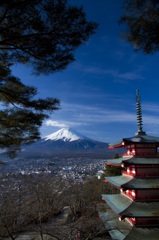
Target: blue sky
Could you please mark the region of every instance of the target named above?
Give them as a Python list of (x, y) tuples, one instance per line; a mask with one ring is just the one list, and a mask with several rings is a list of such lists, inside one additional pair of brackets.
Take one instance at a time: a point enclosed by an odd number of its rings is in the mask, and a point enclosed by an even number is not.
[(20, 77), (23, 82), (29, 85), (32, 85), (38, 88), (38, 97), (55, 97), (60, 99), (61, 103), (61, 110), (54, 112), (47, 121), (45, 121), (41, 129), (42, 137), (52, 133), (63, 127), (70, 127), (82, 134), (93, 139), (106, 142), (112, 142), (117, 141), (124, 137), (131, 137), (137, 131), (135, 93), (137, 88), (139, 90), (142, 104), (143, 122), (143, 130), (150, 135), (159, 136), (159, 66), (158, 68), (159, 52), (152, 55), (146, 55), (139, 51), (136, 52), (132, 45), (131, 45), (120, 39), (120, 34), (123, 27), (118, 24), (118, 20), (122, 13), (122, 0), (69, 0), (76, 5), (83, 5), (85, 11), (89, 20), (96, 21), (99, 25), (96, 34), (92, 36), (86, 44), (77, 49), (75, 53), (76, 61), (68, 66), (67, 69), (59, 73), (51, 74), (47, 76), (43, 75), (36, 77), (31, 74), (31, 69), (18, 65), (13, 68), (13, 72), (16, 76)]

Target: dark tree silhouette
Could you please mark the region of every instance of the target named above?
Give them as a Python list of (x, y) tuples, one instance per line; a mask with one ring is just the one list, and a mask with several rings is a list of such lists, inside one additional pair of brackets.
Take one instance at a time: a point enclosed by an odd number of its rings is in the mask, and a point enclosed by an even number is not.
[(123, 24), (125, 24), (126, 28), (122, 35), (128, 42), (133, 43), (133, 44), (135, 48), (143, 51), (146, 53), (152, 53), (159, 50), (159, 1), (157, 0), (125, 0), (123, 6), (124, 12), (119, 22)]
[(63, 70), (68, 64), (74, 60), (74, 50), (86, 41), (88, 40), (89, 36), (93, 34), (97, 26), (97, 24), (93, 22), (88, 22), (82, 7), (69, 6), (67, 0), (11, 0), (13, 1), (6, 0), (2, 0), (0, 4), (0, 61), (14, 64), (15, 62), (30, 63), (36, 73), (48, 73)]

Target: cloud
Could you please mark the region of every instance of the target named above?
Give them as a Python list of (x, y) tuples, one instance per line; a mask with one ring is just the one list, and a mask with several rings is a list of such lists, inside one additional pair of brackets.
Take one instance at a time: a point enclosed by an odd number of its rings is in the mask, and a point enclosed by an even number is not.
[(144, 110), (147, 111), (155, 113), (158, 113), (159, 111), (159, 105), (151, 103), (146, 103), (148, 104), (142, 104)]
[(78, 117), (78, 118), (80, 121), (84, 121), (88, 123), (112, 123), (121, 122), (126, 123), (135, 122), (136, 120), (136, 119), (135, 115), (125, 111), (113, 111), (109, 110), (105, 111), (101, 110), (96, 113), (97, 114), (92, 113), (80, 114)]
[[(136, 121), (136, 117), (135, 113), (132, 113), (128, 111), (120, 110), (114, 110), (105, 106), (101, 107), (92, 106), (79, 104), (63, 103), (62, 112), (58, 114), (58, 120), (47, 120), (46, 123), (47, 126), (65, 127), (69, 127), (85, 125), (91, 125), (96, 123), (98, 124), (103, 123), (124, 122), (134, 122)], [(64, 121), (62, 120), (60, 119), (64, 119)], [(56, 117), (57, 119), (57, 114)]]
[[(61, 113), (59, 112), (58, 116), (56, 114), (56, 119), (58, 118), (58, 120), (48, 120), (45, 123), (46, 126), (60, 127), (69, 127), (88, 126), (98, 124), (121, 123), (128, 124), (130, 123), (137, 124), (135, 106), (130, 106), (132, 107), (127, 110), (119, 109), (114, 109), (113, 107), (104, 105), (105, 106), (92, 106), (79, 104), (67, 103), (63, 103), (62, 111)], [(147, 112), (143, 114), (143, 128), (149, 128), (149, 126), (158, 126), (159, 124), (157, 111), (155, 112), (156, 108), (154, 105), (153, 109), (150, 105), (146, 107), (148, 108), (144, 107), (145, 110), (154, 110), (154, 115), (150, 114), (152, 113)]]
[(51, 120), (47, 120), (45, 123), (46, 126), (50, 126), (62, 128), (72, 127), (77, 126), (86, 125), (86, 123), (77, 122), (71, 121), (66, 121), (62, 122), (61, 120), (57, 121), (53, 120), (49, 119)]
[(77, 64), (75, 67), (79, 70), (84, 72), (87, 73), (99, 75), (109, 75), (113, 77), (121, 79), (130, 80), (143, 79), (143, 78), (139, 72), (140, 71), (134, 70), (136, 71), (122, 72), (118, 71), (120, 70), (112, 69), (106, 69), (101, 67), (95, 66), (88, 66), (80, 64)]
[(159, 127), (159, 120), (158, 116), (146, 115), (143, 117), (143, 124), (146, 123), (144, 124), (155, 125), (153, 126), (157, 125), (156, 126), (158, 125)]
[(136, 79), (142, 79), (142, 77), (137, 73), (133, 72), (119, 73), (118, 72), (114, 75), (117, 77), (123, 79), (133, 80)]
[[(49, 119), (45, 122), (45, 126), (50, 127), (48, 126), (60, 128), (67, 127), (76, 128), (81, 131), (87, 131), (82, 133), (87, 136), (86, 132), (89, 133), (89, 137), (93, 139), (98, 139), (101, 141), (106, 141), (105, 138), (109, 141), (113, 138), (115, 138), (115, 134), (112, 132), (110, 138), (108, 132), (104, 138), (101, 131), (98, 135), (94, 129), (98, 126), (104, 129), (104, 128), (109, 129), (109, 126), (115, 126), (116, 129), (121, 131), (121, 128), (125, 128), (125, 133), (127, 129), (127, 124), (131, 125), (137, 129), (137, 125), (136, 112), (134, 108), (129, 108), (128, 110), (124, 109), (115, 109), (110, 106), (92, 106), (79, 104), (67, 103), (63, 103), (63, 109), (61, 113), (59, 112), (56, 116), (56, 120)], [(159, 133), (159, 127), (158, 114), (152, 115), (150, 111), (143, 114), (143, 129), (146, 133), (151, 135), (155, 135)], [(151, 107), (149, 106), (146, 108), (148, 109)], [(155, 110), (155, 105), (153, 109)], [(52, 116), (55, 118), (55, 115)], [(93, 130), (89, 131), (93, 128)], [(114, 128), (114, 132), (116, 131)]]
[(62, 128), (60, 127), (64, 128), (62, 127), (67, 127), (69, 126), (65, 123), (59, 122), (61, 121), (47, 120), (45, 123), (46, 126), (50, 126)]

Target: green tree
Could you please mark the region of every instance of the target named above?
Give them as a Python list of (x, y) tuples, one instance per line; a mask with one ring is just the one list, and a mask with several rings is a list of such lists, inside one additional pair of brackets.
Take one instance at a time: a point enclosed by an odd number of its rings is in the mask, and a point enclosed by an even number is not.
[(133, 43), (135, 48), (143, 50), (146, 53), (152, 53), (159, 50), (159, 30), (158, 32), (159, 26), (159, 1), (155, 0), (124, 0), (124, 3), (123, 8), (124, 12), (120, 20), (120, 23), (125, 24), (126, 28), (124, 32), (123, 31), (123, 36), (128, 42)]
[(66, 68), (68, 64), (75, 60), (74, 55), (74, 51), (92, 35), (97, 27), (96, 23), (87, 21), (85, 13), (81, 7), (70, 6), (66, 0), (2, 0), (0, 4), (0, 99), (1, 103), (0, 118), (0, 147), (6, 147), (11, 152), (18, 148), (21, 144), (36, 140), (40, 137), (39, 128), (42, 124), (43, 120), (47, 118), (49, 113), (55, 110), (59, 109), (59, 100), (54, 98), (36, 99), (37, 90), (33, 87), (24, 85), (18, 77), (13, 76), (10, 69), (12, 65), (19, 63), (26, 64), (31, 66), (34, 74), (47, 74), (62, 70)]
[(114, 159), (116, 159), (120, 158), (120, 156), (117, 152), (114, 157)]
[(36, 88), (24, 85), (19, 79), (11, 75), (9, 68), (5, 68), (0, 66), (0, 100), (3, 105), (1, 105), (0, 116), (0, 148), (7, 147), (9, 152), (12, 153), (23, 143), (29, 143), (34, 140), (40, 138), (39, 128), (42, 124), (42, 121), (48, 117), (47, 112), (59, 109), (59, 100), (53, 98), (39, 99), (35, 100), (34, 96), (38, 93), (37, 92)]
[(122, 167), (118, 166), (107, 165), (106, 168), (104, 175), (107, 176), (116, 176), (121, 175), (121, 168)]

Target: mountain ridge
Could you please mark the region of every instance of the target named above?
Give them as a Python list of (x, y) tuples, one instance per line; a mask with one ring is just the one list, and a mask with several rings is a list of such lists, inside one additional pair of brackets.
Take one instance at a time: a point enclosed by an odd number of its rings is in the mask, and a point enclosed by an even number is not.
[(71, 128), (63, 128), (53, 133), (48, 135), (45, 138), (44, 136), (44, 141), (50, 140), (54, 140), (54, 141), (58, 140), (69, 141), (69, 142), (81, 139), (89, 139), (83, 135), (80, 134)]
[(105, 156), (109, 155), (109, 157), (114, 155), (115, 150), (109, 149), (108, 148), (108, 143), (102, 142), (88, 138), (88, 137), (82, 135), (76, 131), (70, 128), (63, 128), (53, 133), (48, 135), (40, 140), (38, 140), (34, 143), (24, 147), (22, 152), (18, 154), (19, 156), (24, 157), (42, 157), (63, 156), (87, 156), (98, 156), (100, 155)]

